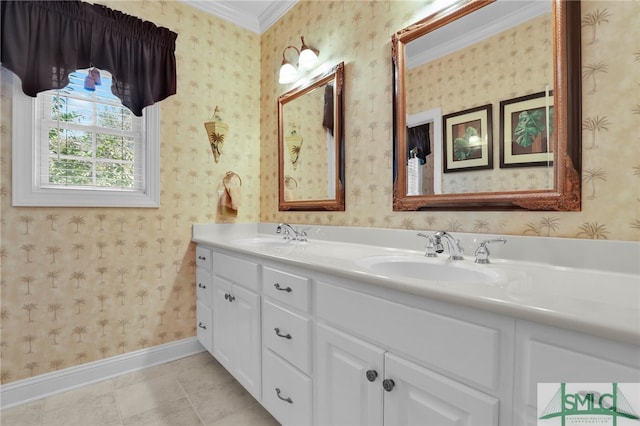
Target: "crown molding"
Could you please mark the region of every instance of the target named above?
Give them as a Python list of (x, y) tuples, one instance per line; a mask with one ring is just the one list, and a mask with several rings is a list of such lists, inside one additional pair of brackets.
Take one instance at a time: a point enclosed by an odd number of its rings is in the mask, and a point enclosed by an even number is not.
[(288, 10), (296, 4), (298, 0), (277, 0), (271, 1), (268, 7), (257, 16), (229, 6), (227, 2), (223, 3), (218, 1), (206, 0), (182, 0), (184, 3), (237, 25), (261, 35), (265, 31), (281, 18)]

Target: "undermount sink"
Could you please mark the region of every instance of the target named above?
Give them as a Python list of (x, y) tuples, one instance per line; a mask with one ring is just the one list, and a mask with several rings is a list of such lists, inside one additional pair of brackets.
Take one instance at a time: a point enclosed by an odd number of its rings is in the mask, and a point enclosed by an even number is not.
[(359, 265), (368, 269), (375, 273), (391, 276), (428, 280), (456, 282), (464, 282), (493, 283), (498, 281), (499, 276), (496, 271), (489, 270), (473, 263), (469, 264), (464, 261), (454, 261), (415, 256), (401, 255), (392, 255), (388, 256), (375, 256), (364, 258), (358, 262)]
[(275, 237), (255, 237), (251, 238), (237, 239), (230, 242), (235, 245), (242, 246), (257, 248), (272, 248), (297, 245), (301, 243), (300, 241)]

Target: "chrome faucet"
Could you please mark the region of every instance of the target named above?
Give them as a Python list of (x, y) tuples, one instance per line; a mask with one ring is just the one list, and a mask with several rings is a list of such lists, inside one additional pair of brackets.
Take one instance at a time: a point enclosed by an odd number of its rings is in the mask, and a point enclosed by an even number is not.
[(435, 241), (433, 237), (425, 234), (423, 233), (418, 233), (417, 235), (421, 237), (427, 238), (427, 242), (425, 246), (426, 251), (425, 252), (425, 256), (433, 258), (437, 257), (437, 253), (436, 248)]
[(475, 254), (476, 258), (474, 263), (485, 264), (489, 264), (490, 262), (489, 258), (490, 252), (487, 246), (487, 244), (495, 242), (499, 242), (506, 243), (507, 240), (503, 238), (499, 238), (495, 239), (491, 239), (482, 241), (479, 247), (476, 249)]
[(460, 241), (455, 239), (452, 235), (445, 231), (439, 231), (434, 234), (435, 250), (437, 253), (441, 253), (445, 250), (442, 244), (442, 239), (444, 239), (447, 244), (449, 251), (450, 255), (449, 259), (454, 260), (464, 260), (464, 250), (460, 245)]
[(284, 233), (284, 239), (290, 239), (298, 241), (307, 241), (307, 234), (305, 230), (299, 231), (287, 223), (280, 223), (276, 229), (276, 233), (279, 234)]

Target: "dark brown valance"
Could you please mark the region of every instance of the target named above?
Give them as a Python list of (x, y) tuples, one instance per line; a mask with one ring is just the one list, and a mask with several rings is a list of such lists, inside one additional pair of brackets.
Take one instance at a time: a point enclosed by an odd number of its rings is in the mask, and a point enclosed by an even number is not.
[(137, 116), (141, 116), (143, 108), (176, 93), (176, 70), (175, 49), (176, 33), (154, 24), (103, 6), (79, 1), (25, 1), (1, 0), (1, 64), (21, 78), (24, 93), (33, 97), (43, 91), (65, 87), (69, 82), (68, 75), (76, 70), (94, 67), (109, 71), (113, 78), (112, 92)]

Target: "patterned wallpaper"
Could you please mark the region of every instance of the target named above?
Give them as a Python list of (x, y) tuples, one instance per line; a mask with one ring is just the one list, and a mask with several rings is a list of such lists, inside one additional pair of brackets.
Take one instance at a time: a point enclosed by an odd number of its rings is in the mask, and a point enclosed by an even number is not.
[[(640, 137), (635, 131), (640, 115), (640, 3), (620, 1), (583, 1), (583, 208), (581, 212), (392, 212), (392, 130), (390, 37), (397, 30), (421, 18), (422, 1), (301, 1), (261, 37), (175, 1), (107, 1), (109, 6), (178, 31), (178, 94), (162, 102), (161, 208), (157, 209), (19, 208), (11, 207), (11, 146), (12, 122), (9, 72), (1, 72), (0, 151), (1, 370), (3, 384), (95, 360), (195, 335), (194, 248), (190, 241), (191, 223), (218, 222), (286, 221), (298, 223), (499, 233), (640, 241)], [(283, 47), (299, 41), (299, 35), (320, 51), (320, 59), (329, 67), (345, 61), (346, 212), (278, 212), (277, 97), (291, 87), (276, 83)], [(230, 129), (219, 164), (214, 162), (203, 125), (218, 104)], [(242, 204), (237, 215), (222, 214), (218, 205), (218, 192), (225, 172), (234, 171), (242, 178)]]
[[(2, 383), (9, 382), (195, 335), (195, 247), (190, 241), (192, 223), (259, 220), (259, 91), (259, 35), (177, 2), (115, 1), (106, 3), (110, 7), (177, 31), (178, 93), (161, 103), (161, 207), (156, 209), (92, 208), (14, 208), (11, 204), (11, 152), (12, 142), (11, 73), (3, 69), (0, 124), (2, 141), (0, 182), (1, 242), (1, 365)], [(242, 202), (237, 215), (222, 214), (218, 204), (218, 190), (227, 171), (236, 172), (242, 179)], [(203, 123), (210, 118), (216, 105), (221, 108), (221, 117), (230, 126), (220, 163), (214, 162)]]
[(487, 191), (511, 191), (525, 189), (552, 189), (553, 176), (546, 167), (500, 168), (500, 101), (507, 100), (553, 89), (552, 65), (551, 14), (545, 14), (458, 51), (407, 71), (408, 87), (412, 88), (407, 100), (407, 113), (411, 115), (440, 106), (443, 115), (454, 113), (488, 104), (492, 107), (493, 166), (492, 170), (480, 170), (442, 174), (442, 189), (444, 193), (457, 193)]
[[(261, 217), (263, 221), (416, 229), (444, 229), (452, 231), (640, 241), (640, 137), (635, 130), (640, 123), (640, 3), (624, 1), (582, 1), (583, 165), (583, 203), (581, 212), (392, 212), (392, 95), (390, 38), (394, 32), (424, 17), (420, 9), (428, 2), (388, 1), (302, 1), (262, 36), (261, 161), (264, 172), (261, 181)], [(346, 212), (277, 212), (277, 184), (275, 147), (276, 135), (277, 96), (290, 88), (276, 83), (282, 48), (298, 40), (304, 34), (306, 42), (320, 50), (320, 60), (330, 65), (345, 61)]]

